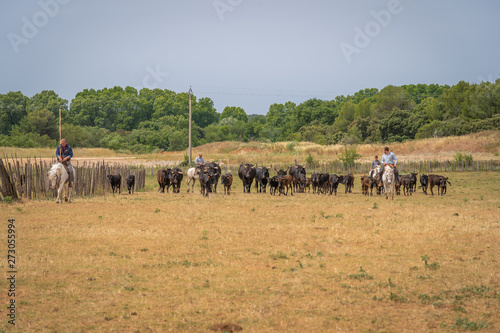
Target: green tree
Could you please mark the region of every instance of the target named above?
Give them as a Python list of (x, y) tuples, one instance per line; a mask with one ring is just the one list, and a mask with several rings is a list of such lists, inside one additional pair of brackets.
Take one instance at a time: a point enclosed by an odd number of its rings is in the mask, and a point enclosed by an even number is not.
[(477, 87), (461, 80), (459, 83), (453, 86), (449, 89), (445, 90), (439, 99), (443, 106), (444, 113), (442, 119), (447, 120), (455, 118), (461, 116), (466, 119), (470, 118), (471, 102), (470, 100), (471, 94), (475, 89)]
[(223, 111), (220, 117), (221, 120), (225, 118), (232, 117), (241, 121), (246, 122), (248, 121), (248, 117), (243, 108), (239, 107), (231, 106), (226, 106)]
[(296, 105), (292, 102), (287, 102), (284, 104), (272, 104), (269, 108), (269, 110), (266, 115), (266, 122), (261, 131), (262, 137), (266, 138), (273, 142), (281, 140), (285, 140), (292, 131), (291, 128), (291, 121), (292, 114)]
[(347, 132), (350, 125), (354, 120), (354, 119), (356, 112), (357, 106), (350, 100), (343, 104), (338, 116), (335, 121), (334, 123), (334, 127), (336, 131), (345, 132), (343, 133)]
[(205, 127), (211, 124), (219, 122), (219, 115), (216, 111), (214, 106), (214, 102), (209, 98), (205, 97), (200, 99), (194, 108), (192, 106), (192, 119), (198, 126)]
[(266, 116), (262, 115), (250, 115), (245, 127), (245, 137), (249, 139), (250, 140), (256, 140), (260, 139), (261, 135), (261, 133), (266, 123)]
[(393, 141), (401, 142), (406, 140), (413, 139), (415, 135), (414, 129), (412, 125), (411, 119), (412, 113), (407, 110), (403, 110), (395, 108), (388, 117), (387, 117), (380, 122), (380, 130), (382, 137), (382, 141), (395, 142)]
[(57, 119), (59, 118), (59, 108), (61, 108), (61, 112), (66, 122), (70, 121), (72, 120), (67, 118), (71, 115), (68, 114), (68, 101), (58, 96), (54, 91), (50, 90), (45, 90), (36, 94), (29, 98), (26, 105), (26, 109), (28, 114), (32, 112), (37, 110), (46, 109), (52, 112), (53, 116)]
[(58, 130), (57, 121), (52, 112), (47, 109), (41, 109), (30, 112), (26, 117), (26, 120), (29, 130), (42, 136), (46, 135), (53, 139), (58, 139)]
[(407, 95), (404, 88), (391, 85), (388, 85), (379, 92), (376, 96), (376, 101), (375, 111), (377, 116), (382, 119), (392, 112), (393, 108), (406, 109), (410, 109), (410, 106), (414, 104), (413, 100), (407, 99)]
[(9, 134), (13, 126), (17, 125), (27, 114), (26, 110), (26, 106), (28, 98), (20, 92), (10, 92), (6, 94), (0, 94), (0, 134)]
[(75, 97), (71, 102), (70, 107), (71, 113), (74, 119), (74, 123), (78, 125), (85, 126), (92, 126), (104, 127), (100, 121), (106, 117), (106, 112), (102, 109), (100, 105), (97, 91), (93, 89), (86, 89), (81, 92), (77, 93)]

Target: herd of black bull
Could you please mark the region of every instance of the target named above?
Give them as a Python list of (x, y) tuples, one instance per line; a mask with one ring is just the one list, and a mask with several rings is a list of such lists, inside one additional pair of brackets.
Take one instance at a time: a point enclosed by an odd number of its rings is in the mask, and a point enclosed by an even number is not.
[[(254, 181), (257, 193), (265, 192), (268, 185), (272, 196), (277, 193), (287, 195), (289, 191), (292, 196), (293, 192), (304, 193), (307, 188), (310, 192), (312, 186), (313, 193), (322, 194), (336, 194), (339, 184), (345, 185), (345, 193), (351, 193), (354, 186), (354, 174), (341, 175), (322, 173), (312, 174), (310, 178), (306, 178), (306, 168), (297, 164), (284, 170), (273, 168), (278, 175), (270, 177), (269, 168), (264, 166), (259, 167), (246, 163), (239, 165), (238, 176), (242, 180), (244, 193), (250, 193), (251, 186)], [(224, 194), (230, 194), (233, 178), (231, 172), (222, 176), (220, 167), (216, 162), (206, 164), (200, 168), (193, 168), (201, 187), (201, 193), (206, 197), (212, 192), (217, 193), (217, 185), (220, 179), (224, 189)], [(164, 192), (166, 187), (168, 192), (171, 185), (174, 193), (179, 193), (184, 174), (180, 168), (158, 169), (157, 178), (159, 186), (159, 191)], [(437, 186), (439, 195), (446, 194), (447, 184), (451, 185), (447, 177), (431, 174), (427, 175), (423, 174), (419, 178), (422, 190), (426, 195), (429, 188), (433, 194), (433, 188)], [(417, 173), (411, 173), (407, 175), (402, 175), (396, 180), (395, 189), (398, 196), (403, 191), (403, 195), (411, 195), (417, 188)], [(383, 185), (377, 174), (372, 173), (361, 177), (362, 193), (366, 195), (373, 195), (373, 187), (379, 196), (383, 190)], [(116, 188), (120, 194), (121, 174), (107, 176), (114, 194)], [(134, 175), (129, 175), (126, 181), (129, 193), (133, 192), (135, 181)]]

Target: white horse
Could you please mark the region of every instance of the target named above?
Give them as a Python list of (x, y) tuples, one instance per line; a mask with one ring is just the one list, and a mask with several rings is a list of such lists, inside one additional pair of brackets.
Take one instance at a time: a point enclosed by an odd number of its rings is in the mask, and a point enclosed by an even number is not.
[(188, 188), (187, 191), (189, 194), (189, 185), (192, 180), (191, 192), (195, 191), (194, 190), (194, 185), (197, 179), (198, 181), (199, 179), (199, 170), (201, 169), (193, 168), (189, 168), (187, 172), (187, 184)]
[(378, 175), (382, 167), (383, 166), (379, 165), (377, 166), (371, 170), (370, 169), (369, 176), (373, 178), (377, 175)]
[[(58, 193), (56, 203), (62, 202), (61, 195), (64, 190), (64, 198), (66, 202), (70, 202), (73, 188), (68, 186), (69, 175), (62, 163), (56, 162), (51, 168), (48, 173), (50, 184), (50, 189), (58, 189)], [(73, 167), (73, 173), (76, 179), (75, 169)]]
[(395, 185), (395, 177), (393, 167), (389, 165), (386, 165), (384, 171), (382, 178), (383, 183), (385, 192), (386, 199), (388, 199), (390, 194), (392, 200), (394, 199)]

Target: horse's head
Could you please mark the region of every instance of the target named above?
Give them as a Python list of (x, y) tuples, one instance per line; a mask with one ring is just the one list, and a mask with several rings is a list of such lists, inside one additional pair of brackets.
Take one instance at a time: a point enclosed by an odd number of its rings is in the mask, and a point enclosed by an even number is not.
[(394, 170), (393, 169), (392, 165), (386, 165), (384, 169), (384, 173), (382, 179), (384, 183), (386, 182), (390, 184), (395, 180)]
[(66, 172), (63, 165), (61, 163), (57, 162), (51, 168), (48, 172), (49, 184), (50, 188), (53, 189), (57, 189), (59, 183), (61, 178), (62, 174)]
[(57, 187), (58, 180), (59, 176), (57, 172), (56, 164), (54, 164), (48, 173), (49, 183), (49, 187), (52, 189), (56, 189)]

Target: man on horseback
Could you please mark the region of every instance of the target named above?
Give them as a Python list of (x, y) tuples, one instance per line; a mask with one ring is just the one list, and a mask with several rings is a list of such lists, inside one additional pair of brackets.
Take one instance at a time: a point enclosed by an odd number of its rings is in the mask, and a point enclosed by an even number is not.
[(382, 180), (382, 176), (386, 165), (389, 165), (393, 167), (393, 169), (396, 181), (400, 178), (398, 176), (397, 163), (398, 161), (394, 153), (393, 153), (389, 151), (389, 147), (385, 147), (384, 150), (384, 154), (382, 157), (382, 163), (383, 167), (381, 169), (379, 173), (379, 179)]
[(60, 144), (57, 148), (56, 151), (56, 156), (58, 161), (63, 164), (63, 165), (68, 173), (69, 177), (69, 182), (68, 186), (71, 187), (74, 181), (74, 177), (73, 168), (70, 161), (73, 156), (73, 152), (71, 146), (69, 146), (64, 138), (60, 140)]
[(202, 154), (201, 152), (195, 160), (196, 168), (202, 168), (204, 166), (205, 162), (202, 156)]
[(369, 177), (373, 177), (372, 178), (376, 175), (376, 171), (378, 174), (378, 172), (382, 167), (381, 168), (381, 163), (377, 156), (375, 156), (375, 160), (372, 161), (371, 167), (369, 173)]
[(381, 165), (381, 163), (379, 159), (378, 161), (378, 156), (375, 156), (375, 161), (374, 159), (371, 165), (370, 171), (377, 168), (377, 167)]

